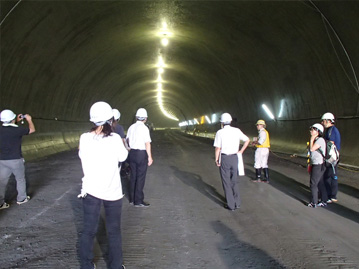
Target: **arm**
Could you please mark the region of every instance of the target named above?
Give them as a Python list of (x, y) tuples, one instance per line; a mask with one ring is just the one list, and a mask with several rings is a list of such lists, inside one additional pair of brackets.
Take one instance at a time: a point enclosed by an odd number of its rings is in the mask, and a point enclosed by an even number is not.
[(218, 167), (220, 167), (221, 163), (220, 165), (220, 154), (221, 148), (217, 147), (215, 147), (215, 162)]
[(29, 134), (34, 133), (36, 130), (33, 122), (32, 121), (32, 117), (28, 114), (26, 114), (25, 117), (26, 121), (27, 120), (29, 127)]
[(315, 143), (314, 139), (315, 141), (316, 136), (311, 136), (310, 141), (309, 148), (311, 152), (313, 152), (319, 149), (320, 147), (320, 145), (316, 143)]
[(153, 162), (151, 151), (151, 144), (150, 142), (146, 142), (145, 147), (146, 147), (146, 151), (148, 156), (148, 166), (152, 166), (151, 165)]
[(248, 146), (250, 142), (250, 139), (249, 139), (246, 141), (245, 142), (241, 149), (238, 153), (244, 154), (243, 153), (246, 149)]

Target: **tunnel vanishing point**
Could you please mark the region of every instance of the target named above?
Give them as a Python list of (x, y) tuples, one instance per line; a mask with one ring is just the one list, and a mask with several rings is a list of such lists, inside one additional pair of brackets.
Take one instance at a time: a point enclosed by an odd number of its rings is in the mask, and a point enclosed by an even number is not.
[[(324, 112), (333, 112), (342, 137), (341, 162), (351, 165), (359, 166), (359, 147), (357, 131), (359, 120), (359, 88), (357, 76), (359, 68), (359, 1), (351, 1), (26, 1), (8, 1), (0, 0), (0, 39), (1, 51), (0, 110), (7, 109), (32, 115), (37, 129), (36, 133), (24, 139), (23, 150), (26, 159), (33, 159), (77, 147), (80, 134), (90, 128), (88, 111), (95, 101), (105, 101), (121, 112), (121, 123), (126, 129), (133, 121), (135, 112), (140, 106), (147, 109), (150, 121), (156, 127), (178, 127), (180, 122), (187, 128), (201, 127), (205, 132), (219, 130), (218, 114), (229, 112), (243, 132), (250, 136), (256, 136), (255, 121), (264, 119), (271, 134), (272, 150), (294, 154), (304, 154), (309, 136), (308, 126), (319, 121)], [(263, 108), (263, 103), (273, 113), (271, 119)]]

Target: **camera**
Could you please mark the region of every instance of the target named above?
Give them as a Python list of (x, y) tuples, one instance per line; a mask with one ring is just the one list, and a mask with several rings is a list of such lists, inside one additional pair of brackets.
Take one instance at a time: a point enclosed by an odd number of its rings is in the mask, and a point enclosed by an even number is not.
[(22, 119), (26, 118), (26, 115), (22, 114), (20, 114), (20, 119)]

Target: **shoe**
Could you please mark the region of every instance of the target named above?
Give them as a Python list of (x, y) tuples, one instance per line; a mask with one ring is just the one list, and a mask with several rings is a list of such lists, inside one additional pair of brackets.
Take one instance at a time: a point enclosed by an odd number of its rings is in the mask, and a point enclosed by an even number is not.
[(9, 208), (10, 205), (5, 202), (0, 206), (0, 210), (3, 209)]
[(253, 179), (252, 182), (261, 182), (261, 180), (259, 179)]
[(30, 196), (28, 196), (22, 201), (18, 201), (17, 204), (20, 205), (25, 203), (29, 201), (30, 200)]
[(237, 205), (236, 204), (235, 209), (239, 209), (240, 207), (241, 206)]
[(135, 204), (135, 207), (148, 207), (151, 205), (148, 203), (144, 202), (140, 204)]
[(224, 208), (231, 211), (235, 211), (235, 209), (233, 209), (229, 208), (227, 204), (226, 205), (225, 203)]
[(126, 268), (122, 263), (122, 269), (126, 269)]
[(131, 201), (128, 203), (131, 205), (135, 204)]
[(267, 180), (262, 180), (259, 182), (268, 183), (269, 185), (269, 181)]
[(330, 199), (328, 199), (326, 203), (329, 204), (334, 202)]
[(309, 203), (307, 206), (312, 208), (316, 208), (317, 206), (317, 205), (313, 203)]
[(335, 198), (331, 198), (331, 201), (333, 202), (337, 202), (339, 201)]
[(326, 207), (327, 205), (328, 204), (324, 202), (320, 202), (316, 205), (319, 207)]

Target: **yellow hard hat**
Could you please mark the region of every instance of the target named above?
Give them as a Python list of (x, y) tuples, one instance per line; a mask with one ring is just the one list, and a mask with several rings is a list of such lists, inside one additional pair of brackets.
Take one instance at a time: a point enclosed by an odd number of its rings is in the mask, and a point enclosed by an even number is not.
[(258, 120), (256, 124), (257, 125), (266, 125), (265, 121), (263, 120)]

